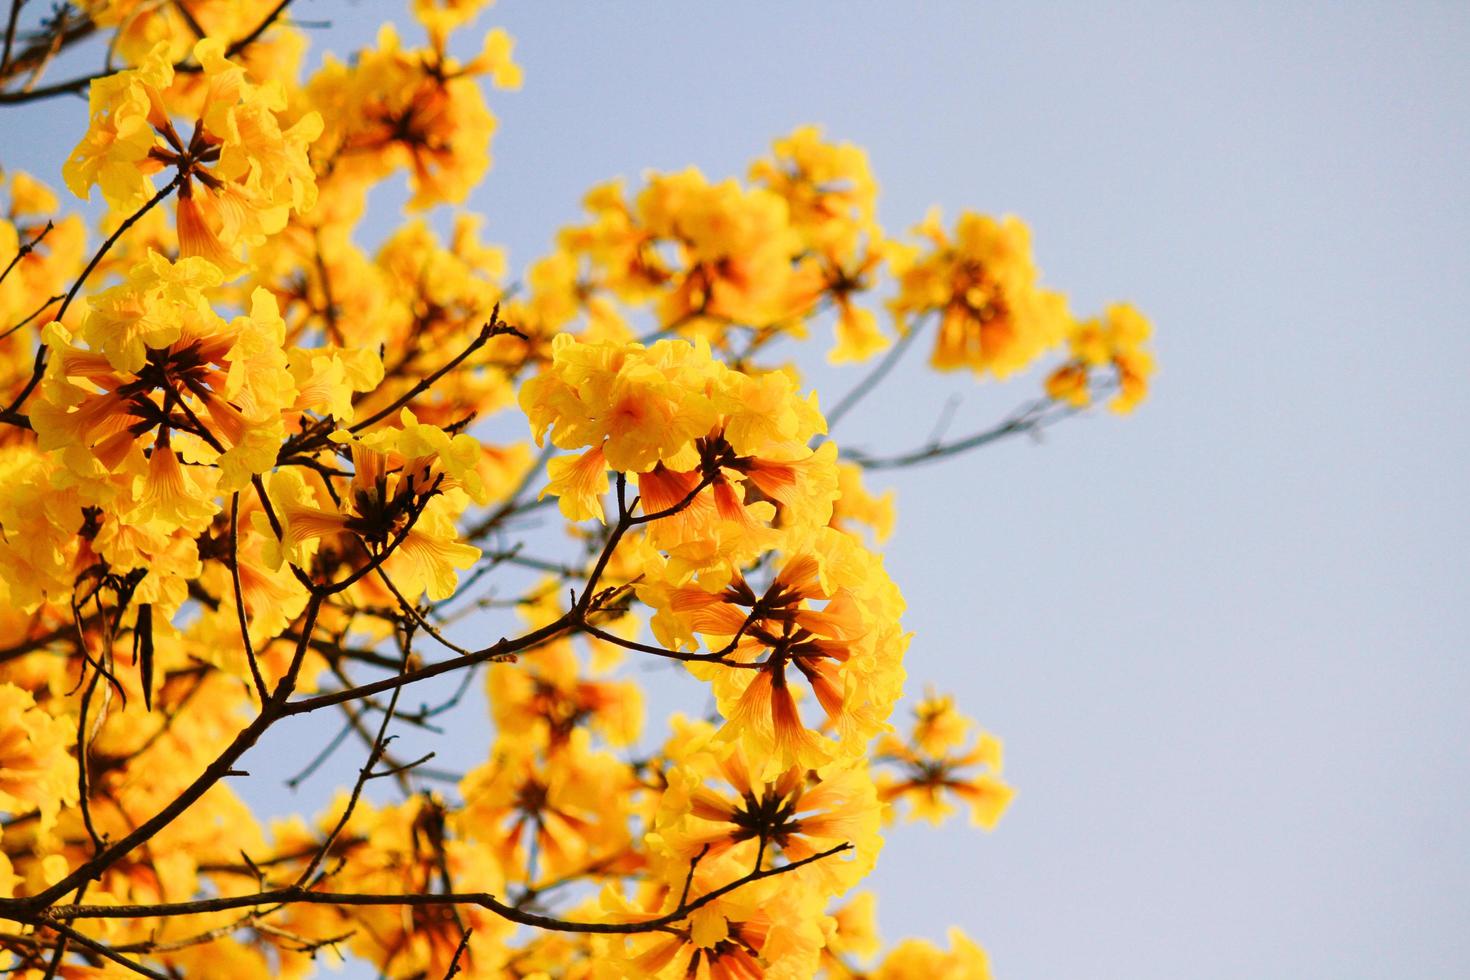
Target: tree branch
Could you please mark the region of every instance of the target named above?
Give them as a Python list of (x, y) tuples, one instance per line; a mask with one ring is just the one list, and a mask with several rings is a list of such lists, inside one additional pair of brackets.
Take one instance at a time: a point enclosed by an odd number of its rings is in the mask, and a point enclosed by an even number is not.
[(607, 934), (633, 934), (659, 930), (678, 922), (717, 899), (755, 881), (787, 873), (853, 848), (850, 843), (843, 843), (776, 868), (755, 870), (688, 901), (680, 902), (675, 910), (637, 922), (578, 922), (518, 909), (483, 891), (442, 894), (368, 894), (313, 891), (297, 885), (253, 894), (182, 902), (130, 905), (56, 905), (43, 911), (38, 920), (49, 925), (57, 918), (149, 918), (199, 914), (266, 905), (314, 904), (351, 907), (370, 906), (394, 906), (475, 905), (518, 924), (559, 932)]

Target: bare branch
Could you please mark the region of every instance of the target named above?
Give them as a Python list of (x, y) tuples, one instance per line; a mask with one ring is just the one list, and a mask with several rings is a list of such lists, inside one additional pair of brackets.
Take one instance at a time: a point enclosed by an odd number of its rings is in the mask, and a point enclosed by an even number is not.
[(1014, 435), (1038, 433), (1048, 427), (1085, 410), (1068, 404), (1044, 400), (1039, 400), (1024, 406), (1009, 418), (998, 425), (949, 442), (933, 441), (915, 450), (890, 456), (873, 456), (858, 450), (846, 449), (840, 455), (866, 469), (890, 469), (924, 464), (962, 453)]

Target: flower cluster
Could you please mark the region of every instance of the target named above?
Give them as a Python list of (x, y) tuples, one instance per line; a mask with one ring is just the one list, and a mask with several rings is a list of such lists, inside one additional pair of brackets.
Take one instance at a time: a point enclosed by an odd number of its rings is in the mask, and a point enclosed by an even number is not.
[[(1126, 303), (1082, 321), (1039, 278), (1024, 224), (965, 212), (951, 233), (931, 215), (913, 241), (889, 237), (877, 220), (877, 186), (864, 151), (804, 126), (779, 139), (738, 178), (713, 179), (693, 169), (593, 187), (577, 220), (518, 276), (471, 213), (440, 220), (485, 178), (496, 121), (484, 89), (520, 87), (510, 36), (496, 29), (462, 45), (485, 0), (412, 0), (415, 31), (383, 26), (373, 47), (306, 72), (307, 37), (269, 0), (79, 0), (6, 38), (0, 87), (9, 102), (89, 90), (75, 148), (56, 170), (75, 196), (103, 199), (96, 234), (37, 178), (0, 173), (0, 920), (0, 969), (21, 976), (308, 976), (324, 961), (363, 959), (383, 977), (755, 978), (988, 977), (986, 955), (969, 940), (878, 942), (872, 895), (860, 891), (897, 816), (940, 822), (963, 804), (975, 825), (993, 829), (1011, 799), (998, 744), (937, 694), (919, 701), (910, 731), (893, 729), (906, 678), (905, 600), (877, 549), (897, 528), (894, 492), (869, 483), (873, 461), (837, 444), (830, 432), (925, 328), (937, 332), (931, 365), (1000, 380), (1058, 352), (1045, 396), (978, 442), (1043, 425), (1105, 397), (1121, 412), (1139, 403), (1153, 371), (1148, 320)], [(250, 771), (276, 763), (293, 787), (336, 767), (350, 782), (318, 816), (265, 820), (248, 805)], [(879, 360), (839, 401), (820, 403), (791, 351), (817, 329), (831, 364)], [(72, 83), (36, 85), (62, 48), (105, 37), (108, 70)], [(413, 217), (364, 246), (362, 222), (376, 188), (401, 182)], [(300, 715), (333, 716), (337, 737), (282, 752), (280, 734)], [(400, 747), (443, 737), (470, 749), (469, 765)], [(672, 666), (674, 695), (646, 696), (648, 664)], [(665, 696), (679, 699), (670, 718), (646, 716)]]
[(1109, 404), (1113, 411), (1128, 413), (1146, 396), (1148, 380), (1154, 371), (1154, 358), (1145, 346), (1152, 332), (1150, 322), (1130, 304), (1109, 305), (1103, 316), (1076, 324), (1068, 343), (1073, 358), (1055, 370), (1045, 382), (1049, 397), (1081, 408), (1088, 405), (1099, 382), (1094, 379), (1094, 371), (1112, 368), (1112, 384), (1116, 392)]

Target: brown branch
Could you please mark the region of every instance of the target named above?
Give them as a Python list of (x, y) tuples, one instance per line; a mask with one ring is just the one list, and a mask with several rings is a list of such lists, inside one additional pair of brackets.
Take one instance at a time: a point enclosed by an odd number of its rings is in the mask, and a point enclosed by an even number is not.
[(461, 937), (452, 957), (445, 975), (444, 980), (452, 980), (460, 971), (459, 963), (467, 948), (473, 929), (468, 927), (462, 931)]
[(78, 714), (76, 747), (79, 803), (84, 826), (92, 842), (94, 855), (100, 853), (105, 846), (105, 840), (96, 829), (90, 809), (89, 750), (88, 725), (90, 705), (98, 683), (102, 675), (100, 671), (94, 671), (83, 692)]
[[(38, 46), (39, 56), (30, 71), (30, 76), (21, 88), (23, 92), (31, 91), (52, 61), (62, 51), (67, 33), (67, 24), (71, 12), (66, 6), (53, 6), (53, 17), (50, 24), (51, 37), (43, 44)], [(83, 13), (80, 17), (84, 20), (91, 19)]]
[(327, 339), (340, 347), (346, 346), (339, 324), (339, 312), (336, 306), (330, 275), (322, 253), (321, 237), (319, 229), (313, 229), (313, 235), (315, 264), (321, 281), (324, 308), (322, 312)]
[(110, 947), (85, 935), (65, 924), (54, 919), (48, 918), (43, 921), (45, 926), (61, 934), (63, 944), (68, 940), (120, 965), (131, 972), (157, 980), (171, 980), (168, 976), (141, 965), (117, 952)]
[(540, 644), (572, 628), (569, 615), (564, 615), (552, 623), (512, 640), (503, 638), (495, 644), (462, 657), (429, 665), (400, 675), (342, 690), (319, 695), (288, 703), (282, 710), (283, 717), (303, 714), (341, 703), (358, 700), (485, 662), (503, 662), (513, 660), (516, 653)]
[(560, 932), (607, 934), (632, 934), (660, 930), (687, 918), (690, 914), (749, 883), (790, 872), (851, 849), (851, 843), (844, 843), (776, 868), (754, 870), (697, 897), (680, 903), (670, 912), (636, 922), (578, 922), (518, 909), (483, 891), (442, 894), (373, 894), (322, 892), (294, 886), (247, 895), (169, 903), (101, 905), (56, 905), (41, 912), (38, 920), (50, 924), (57, 918), (145, 918), (190, 915), (269, 905), (311, 904), (349, 906), (396, 906), (475, 905), (518, 924)]
[[(42, 980), (55, 980), (68, 949), (69, 939), (63, 935), (57, 941)], [(84, 883), (77, 891), (75, 902), (80, 903), (85, 897), (88, 885)]]
[(626, 477), (620, 472), (616, 478), (619, 518), (609, 535), (579, 597), (575, 599), (570, 609), (556, 620), (513, 640), (504, 638), (485, 648), (464, 654), (454, 660), (433, 664), (386, 679), (293, 702), (283, 709), (285, 715), (308, 713), (332, 705), (364, 698), (485, 662), (501, 662), (512, 659), (516, 653), (531, 648), (563, 633), (583, 628), (597, 592), (597, 586), (624, 534), (633, 526), (672, 515), (687, 507), (710, 481), (709, 475), (682, 500), (660, 511), (635, 517), (630, 513), (637, 500), (630, 504), (625, 501)]
[[(163, 828), (168, 826), (216, 784), (234, 771), (234, 765), (271, 725), (289, 713), (289, 697), (294, 691), (308, 645), (303, 641), (298, 644), (291, 663), (269, 700), (255, 719), (237, 734), (195, 780), (152, 817), (54, 884), (33, 896), (20, 899), (0, 900), (0, 917), (11, 917), (8, 909), (38, 909), (49, 905), (84, 882), (96, 879), (108, 868), (136, 848), (152, 839)], [(307, 636), (313, 631), (323, 598), (313, 595), (308, 601), (302, 633)]]
[(10, 64), (20, 9), (27, 0), (11, 0), (10, 10), (5, 31), (3, 46), (3, 54), (0, 54), (0, 79), (6, 78)]
[(528, 339), (521, 331), (499, 320), (499, 303), (493, 309), (490, 318), (466, 347), (451, 360), (420, 380), (407, 391), (381, 410), (349, 427), (349, 432), (357, 433), (391, 416), (456, 368), (494, 336), (511, 335), (524, 340)]
[[(349, 822), (374, 767), (385, 752), (389, 739), (387, 731), (395, 712), (401, 688), (396, 688), (393, 692), (379, 728), (370, 748), (367, 759), (361, 769), (340, 818), (298, 876), (294, 887), (299, 888), (307, 886), (315, 871)], [(410, 644), (405, 641), (403, 663), (406, 668), (410, 654)]]
[[(367, 764), (360, 771), (356, 797), (386, 745), (386, 729), (395, 712), (398, 694), (405, 685), (482, 662), (501, 660), (575, 628), (583, 627), (599, 596), (598, 584), (624, 534), (636, 525), (665, 517), (691, 504), (702, 485), (670, 508), (636, 517), (626, 499), (626, 476), (617, 474), (618, 521), (609, 534), (580, 595), (559, 619), (513, 640), (505, 640), (453, 660), (409, 671), (407, 643), (399, 675), (331, 694), (291, 701), (320, 610), (330, 594), (348, 586), (348, 581), (312, 588), (290, 666), (256, 716), (179, 795), (155, 814), (56, 883), (33, 896), (0, 901), (0, 916), (26, 922), (82, 917), (170, 915), (293, 902), (348, 905), (435, 904), (471, 902), (526, 925), (573, 932), (640, 932), (664, 927), (740, 885), (847, 849), (847, 844), (782, 868), (755, 872), (679, 907), (669, 914), (639, 923), (575, 923), (520, 910), (481, 892), (468, 895), (341, 895), (308, 890), (307, 880), (348, 820), (352, 803), (295, 886), (253, 896), (129, 907), (54, 906), (64, 894), (95, 880), (122, 857), (151, 840), (159, 830), (173, 822), (220, 780), (239, 772), (234, 765), (268, 728), (283, 718), (391, 691), (392, 696)], [(377, 567), (392, 548), (374, 557)], [(402, 543), (406, 530), (394, 544)]]
[[(0, 665), (10, 661), (42, 649), (56, 641), (73, 635), (76, 627), (73, 623), (67, 623), (37, 636), (20, 642), (12, 646), (0, 649)], [(83, 625), (90, 625), (91, 620), (83, 620)]]
[(9, 328), (0, 333), (0, 340), (5, 339), (26, 326), (38, 317), (51, 305), (63, 299), (65, 294), (57, 294), (44, 301), (37, 309)]
[(260, 703), (264, 705), (270, 695), (260, 669), (249, 630), (249, 624), (244, 601), (238, 557), (238, 537), (239, 491), (232, 493), (231, 502), (228, 561), (232, 578), (238, 623), (249, 667)]
[[(32, 44), (14, 57), (0, 74), (0, 86), (7, 83), (26, 69), (33, 68), (49, 58), (56, 42), (55, 38), (48, 37)], [(64, 48), (95, 33), (99, 29), (88, 17), (70, 26), (56, 25), (51, 30), (60, 30), (60, 47)], [(0, 103), (28, 101), (29, 92), (7, 93), (0, 92)], [(22, 5), (27, 0), (19, 0)]]
[(448, 649), (461, 655), (469, 655), (473, 652), (451, 641), (436, 627), (411, 603), (404, 596), (379, 565), (375, 570), (378, 577), (392, 594), (405, 614), (416, 624), (427, 632), (430, 636)]
[(700, 653), (672, 650), (666, 648), (628, 640), (583, 622), (579, 628), (590, 635), (623, 648), (677, 661), (715, 663), (734, 668), (759, 669), (766, 665), (760, 662), (744, 663), (727, 659), (737, 642), (732, 642), (720, 650), (707, 653)]
[[(256, 40), (278, 20), (293, 0), (280, 0), (277, 4), (249, 33), (228, 45), (225, 51), (225, 57), (231, 57), (241, 52)], [(180, 71), (191, 72), (201, 71), (202, 67), (194, 66), (186, 66), (175, 69)]]
[(189, 10), (183, 0), (173, 0), (172, 5), (197, 39), (202, 39), (206, 36), (206, 32)]
[[(306, 581), (313, 594), (328, 597), (341, 593), (366, 576), (375, 572), (401, 547), (413, 530), (432, 496), (445, 478), (441, 472), (427, 489), (423, 491), (418, 499), (410, 504), (404, 525), (378, 554), (370, 554), (366, 564), (350, 573), (345, 578), (329, 584), (313, 584), (307, 576)], [(281, 537), (279, 529), (276, 534)]]
[(0, 273), (0, 283), (3, 283), (17, 265), (27, 256), (31, 254), (34, 250), (54, 228), (54, 223), (48, 220), (45, 226), (29, 241), (20, 245), (15, 255)]
[(548, 442), (540, 451), (516, 487), (501, 506), (476, 524), (466, 529), (463, 536), (468, 541), (477, 541), (487, 535), (510, 517), (521, 511), (548, 505), (553, 502), (551, 498), (542, 498), (527, 504), (521, 504), (520, 499), (533, 485), (549, 459), (554, 455), (555, 449), (554, 445)]

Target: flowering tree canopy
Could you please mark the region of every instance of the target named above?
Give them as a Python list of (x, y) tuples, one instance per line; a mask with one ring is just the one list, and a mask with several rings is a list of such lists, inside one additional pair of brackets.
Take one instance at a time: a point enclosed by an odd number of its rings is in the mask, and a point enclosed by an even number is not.
[[(448, 53), (480, 15), (476, 0), (413, 0), (414, 45), (385, 25), (374, 47), (306, 72), (307, 35), (286, 16), (289, 0), (78, 0), (33, 16), (10, 0), (0, 63), (0, 104), (86, 93), (73, 151), (50, 175), (4, 171), (0, 213), (0, 967), (19, 977), (298, 977), (343, 958), (366, 961), (384, 977), (988, 977), (985, 954), (964, 936), (878, 949), (873, 896), (860, 890), (893, 818), (943, 820), (959, 808), (990, 829), (1010, 802), (999, 743), (936, 693), (904, 706), (905, 601), (877, 549), (894, 525), (893, 495), (869, 489), (872, 470), (929, 461), (1052, 424), (1099, 402), (1126, 413), (1147, 393), (1149, 322), (1126, 303), (1083, 318), (1043, 282), (1019, 218), (928, 214), (909, 235), (891, 236), (875, 219), (876, 184), (863, 151), (806, 126), (778, 139), (739, 177), (714, 180), (693, 169), (591, 188), (584, 215), (516, 280), (467, 213), (446, 222), (411, 216), (461, 202), (486, 175), (495, 123), (486, 91), (522, 83), (508, 35), (492, 29), (467, 61)], [(992, 383), (1047, 365), (1015, 413), (973, 434), (882, 459), (844, 450), (830, 432), (914, 344), (929, 346), (931, 367)], [(262, 822), (240, 797), (243, 763), (267, 729), (310, 712), (338, 716), (344, 737), (306, 755), (358, 752), (361, 765), (326, 813)], [(394, 730), (450, 728), (470, 686), (483, 687), (494, 733), (471, 772), (449, 774), (393, 752)], [(633, 664), (673, 661), (688, 708), (647, 727)], [(371, 189), (406, 178), (410, 217), (374, 246), (361, 240)], [(854, 373), (830, 411), (789, 360), (803, 342)], [(404, 692), (450, 673), (463, 681), (455, 698), (409, 710)], [(102, 70), (57, 80), (60, 53), (93, 46)], [(530, 537), (525, 516), (555, 509), (559, 536)], [(100, 207), (96, 232), (54, 188)], [(491, 440), (484, 421), (520, 418), (515, 439)], [(392, 803), (364, 790), (376, 779), (397, 784)]]

